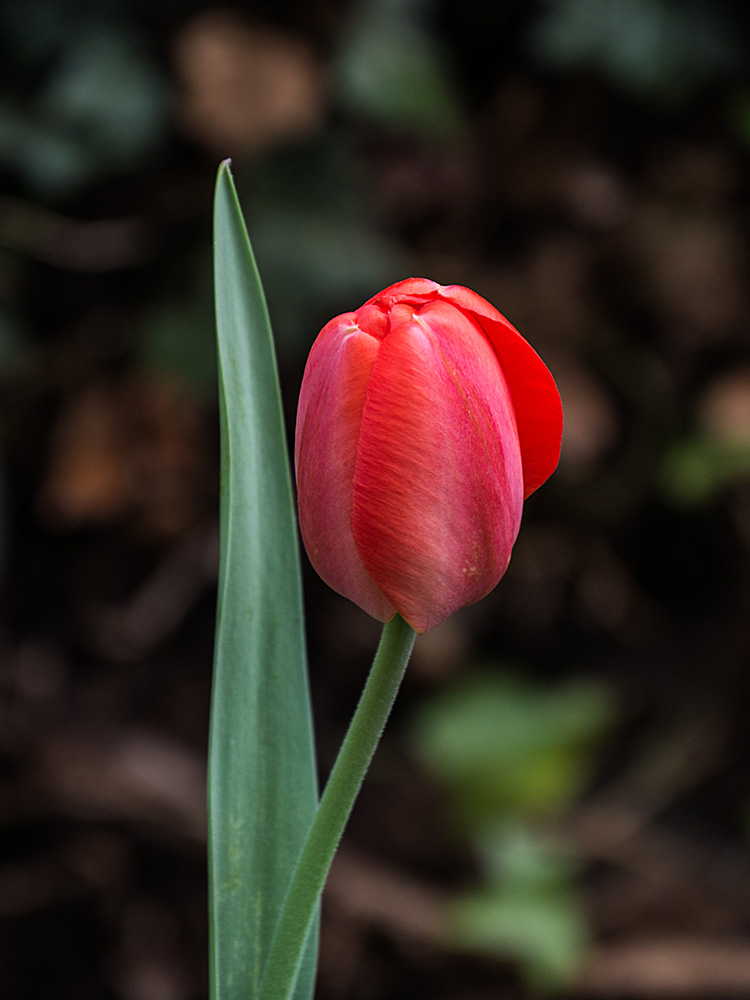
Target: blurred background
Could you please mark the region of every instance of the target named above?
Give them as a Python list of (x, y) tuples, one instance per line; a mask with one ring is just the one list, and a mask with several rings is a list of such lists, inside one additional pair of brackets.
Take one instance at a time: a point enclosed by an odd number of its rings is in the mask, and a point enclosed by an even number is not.
[[(180, 0), (29, 0), (0, 6), (0, 996), (14, 1000), (201, 1000), (207, 996), (204, 782), (215, 598), (218, 472), (210, 217), (216, 165), (230, 155), (273, 317), (290, 431), (306, 353), (322, 324), (409, 274), (468, 285), (492, 301), (533, 342), (558, 379), (567, 416), (562, 462), (553, 480), (528, 502), (509, 574), (491, 596), (420, 639), (397, 708), (335, 865), (324, 905), (319, 1000), (520, 1000), (552, 992), (569, 998), (750, 996), (750, 579), (749, 8), (724, 0), (276, 0), (227, 5)], [(368, 668), (380, 627), (326, 588), (304, 564), (320, 777), (329, 770)]]

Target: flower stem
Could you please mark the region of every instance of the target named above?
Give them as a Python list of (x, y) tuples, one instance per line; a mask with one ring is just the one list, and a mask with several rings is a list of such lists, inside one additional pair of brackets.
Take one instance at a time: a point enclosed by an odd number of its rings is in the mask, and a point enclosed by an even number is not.
[(366, 684), (301, 851), (276, 928), (266, 963), (258, 1000), (288, 1000), (292, 996), (304, 947), (324, 884), (343, 831), (396, 697), (416, 636), (411, 627), (398, 615), (384, 626), (379, 646)]

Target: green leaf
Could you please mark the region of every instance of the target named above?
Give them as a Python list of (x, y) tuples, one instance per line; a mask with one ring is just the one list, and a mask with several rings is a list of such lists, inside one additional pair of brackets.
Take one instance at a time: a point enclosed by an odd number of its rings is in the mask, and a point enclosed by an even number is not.
[(556, 841), (549, 840), (539, 833), (511, 823), (495, 829), (479, 846), (487, 870), (483, 886), (457, 897), (449, 908), (448, 917), (454, 945), (471, 950), (497, 955), (518, 961), (524, 978), (535, 993), (558, 991), (569, 984), (579, 969), (591, 936), (584, 901), (580, 891), (578, 866)]
[(593, 748), (613, 719), (613, 707), (606, 688), (592, 681), (582, 680), (555, 686), (537, 684), (512, 674), (499, 672), (469, 676), (453, 689), (444, 691), (422, 706), (415, 720), (413, 735), (415, 749), (425, 764), (447, 784), (457, 820), (468, 829), (481, 830), (509, 816), (540, 816), (558, 813), (577, 795), (590, 775)]
[(448, 61), (434, 34), (420, 16), (420, 5), (400, 0), (357, 0), (341, 35), (340, 50), (333, 70), (338, 100), (345, 109), (396, 131), (414, 132), (434, 140), (449, 140), (459, 134), (462, 120), (462, 109), (456, 88), (446, 70)]
[[(317, 795), (305, 651), (297, 536), (274, 348), (265, 300), (227, 161), (220, 168), (216, 187), (214, 248), (222, 450), (220, 571), (209, 769), (209, 848), (212, 999), (217, 1000), (249, 1000), (257, 994), (265, 957), (297, 856), (316, 809)], [(295, 1000), (308, 1000), (313, 991), (316, 928), (311, 935), (296, 986)]]
[(687, 508), (696, 507), (709, 502), (718, 493), (737, 482), (747, 480), (750, 475), (750, 444), (747, 440), (729, 438), (703, 432), (696, 432), (673, 446), (666, 454), (661, 468), (660, 483), (664, 495), (675, 506)]
[(586, 66), (604, 71), (617, 85), (647, 97), (685, 98), (700, 86), (737, 72), (742, 57), (730, 27), (731, 19), (722, 12), (722, 5), (707, 4), (700, 0), (685, 0), (678, 4), (665, 0), (564, 0), (547, 0), (546, 9), (540, 12), (530, 36), (532, 48), (544, 63), (553, 67)]
[(538, 893), (504, 889), (500, 887), (465, 896), (456, 901), (450, 912), (454, 944), (468, 950), (501, 956), (506, 959), (514, 958), (521, 964), (523, 976), (535, 992), (551, 992), (569, 985), (580, 967), (590, 935), (587, 928), (585, 912), (578, 894), (573, 891)]

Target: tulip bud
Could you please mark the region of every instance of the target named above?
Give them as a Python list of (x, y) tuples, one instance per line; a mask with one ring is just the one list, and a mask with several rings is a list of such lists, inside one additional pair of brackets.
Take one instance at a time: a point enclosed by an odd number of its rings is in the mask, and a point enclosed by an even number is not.
[(519, 529), (524, 499), (551, 475), (559, 460), (562, 430), (562, 404), (551, 373), (525, 339), (489, 303), (469, 289), (414, 277), (390, 286), (354, 312), (335, 317), (322, 329), (311, 349), (301, 387), (296, 428), (295, 460), (302, 539), (313, 566), (328, 585), (383, 622), (399, 613), (419, 634), (441, 622), (456, 609), (477, 602), (494, 588), (506, 570)]

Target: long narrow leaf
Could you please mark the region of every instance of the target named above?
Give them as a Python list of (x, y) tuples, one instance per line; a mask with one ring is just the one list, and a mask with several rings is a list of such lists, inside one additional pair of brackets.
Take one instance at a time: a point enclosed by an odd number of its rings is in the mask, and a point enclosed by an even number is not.
[[(223, 163), (216, 182), (214, 252), (222, 439), (221, 536), (218, 609), (209, 763), (209, 840), (212, 1000), (251, 1000), (257, 993), (271, 937), (300, 847), (315, 811), (317, 795), (303, 628), (299, 559), (289, 469), (273, 343), (265, 301), (228, 163)], [(295, 1000), (310, 1000), (315, 964), (315, 941), (309, 943), (297, 984)]]

